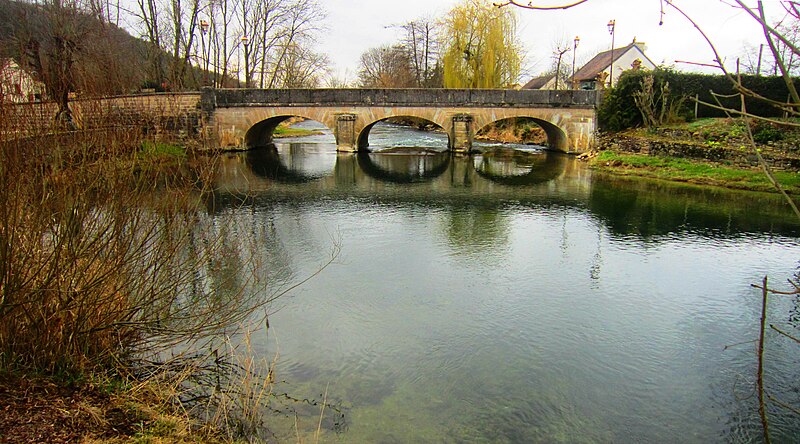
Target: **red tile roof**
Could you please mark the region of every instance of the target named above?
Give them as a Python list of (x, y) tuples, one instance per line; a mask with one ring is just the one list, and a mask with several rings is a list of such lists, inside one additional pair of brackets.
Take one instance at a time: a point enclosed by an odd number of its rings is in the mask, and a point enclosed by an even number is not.
[(614, 61), (618, 60), (621, 57), (627, 52), (636, 46), (643, 57), (652, 63), (637, 44), (637, 42), (632, 42), (632, 43), (624, 47), (602, 52), (598, 54), (582, 67), (574, 74), (574, 78), (578, 81), (594, 80), (598, 74), (610, 66), (612, 62), (612, 53), (613, 51)]
[(522, 89), (541, 89), (556, 76), (553, 74), (548, 75), (543, 75), (532, 79), (523, 86)]

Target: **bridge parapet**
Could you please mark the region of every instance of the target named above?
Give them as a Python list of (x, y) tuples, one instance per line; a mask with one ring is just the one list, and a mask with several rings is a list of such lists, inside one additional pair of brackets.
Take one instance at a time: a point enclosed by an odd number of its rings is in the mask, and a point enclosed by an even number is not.
[(205, 107), (216, 108), (256, 106), (273, 105), (271, 106), (345, 105), (374, 106), (436, 106), (465, 107), (525, 107), (538, 106), (594, 108), (597, 101), (597, 91), (583, 90), (519, 90), (497, 89), (222, 89), (210, 90), (204, 91), (203, 99)]

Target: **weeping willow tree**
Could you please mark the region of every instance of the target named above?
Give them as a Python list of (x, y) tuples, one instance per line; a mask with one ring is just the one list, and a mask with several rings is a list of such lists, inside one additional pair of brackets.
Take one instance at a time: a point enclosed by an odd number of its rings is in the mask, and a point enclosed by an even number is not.
[(446, 20), (446, 30), (445, 34), (446, 48), (443, 56), (444, 74), (444, 87), (449, 88), (494, 88), (507, 87), (515, 83), (521, 71), (521, 46), (516, 35), (516, 20), (514, 14), (507, 9), (494, 8), (490, 0), (466, 0), (450, 11)]

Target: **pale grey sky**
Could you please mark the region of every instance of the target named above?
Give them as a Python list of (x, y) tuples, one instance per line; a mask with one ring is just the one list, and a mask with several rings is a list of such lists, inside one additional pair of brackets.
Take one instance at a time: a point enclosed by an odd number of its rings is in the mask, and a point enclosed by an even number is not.
[[(610, 49), (612, 41), (606, 26), (610, 19), (616, 19), (616, 47), (624, 46), (635, 38), (646, 43), (648, 47), (647, 54), (655, 63), (673, 65), (676, 59), (711, 64), (713, 54), (692, 25), (672, 9), (667, 7), (663, 25), (659, 26), (660, 0), (591, 0), (583, 5), (565, 11), (533, 11), (514, 8), (518, 18), (520, 36), (529, 54), (531, 76), (549, 68), (554, 38), (571, 42), (577, 34), (582, 39), (577, 52), (577, 61), (586, 60), (599, 51)], [(394, 42), (400, 35), (401, 31), (390, 26), (425, 16), (440, 18), (460, 0), (322, 0), (328, 11), (327, 28), (320, 38), (320, 50), (330, 55), (336, 73), (341, 76), (346, 72), (351, 79), (355, 77), (360, 54), (371, 47)], [(737, 56), (741, 54), (746, 43), (756, 46), (763, 41), (760, 30), (749, 16), (719, 0), (674, 0), (680, 6), (695, 19), (712, 38), (723, 58), (733, 67)], [(782, 10), (778, 0), (765, 0), (768, 13), (780, 17)], [(561, 0), (541, 0), (537, 4), (558, 4)], [(679, 64), (678, 68), (686, 70), (698, 70), (692, 66)]]

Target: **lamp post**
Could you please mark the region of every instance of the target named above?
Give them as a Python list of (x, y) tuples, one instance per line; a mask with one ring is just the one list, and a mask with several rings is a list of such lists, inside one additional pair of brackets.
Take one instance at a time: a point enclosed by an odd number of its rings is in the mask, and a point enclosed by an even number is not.
[(248, 51), (249, 38), (246, 34), (241, 37), (241, 41), (244, 47), (244, 60), (245, 72), (244, 74), (245, 78), (245, 88), (249, 88), (249, 49)]
[(573, 52), (572, 71), (571, 81), (572, 79), (572, 89), (577, 89), (577, 83), (575, 77), (575, 70), (576, 54), (576, 50), (579, 44), (580, 40), (579, 35), (574, 38)]
[(206, 49), (205, 38), (206, 33), (208, 32), (209, 24), (206, 20), (200, 20), (201, 44), (201, 52), (203, 56), (203, 68), (204, 86), (208, 86), (208, 69), (209, 65), (208, 54)]
[(609, 81), (609, 87), (613, 87), (613, 72), (614, 56), (615, 34), (615, 25), (616, 23), (614, 19), (613, 19), (608, 22), (607, 26), (612, 39), (611, 50), (611, 59)]

